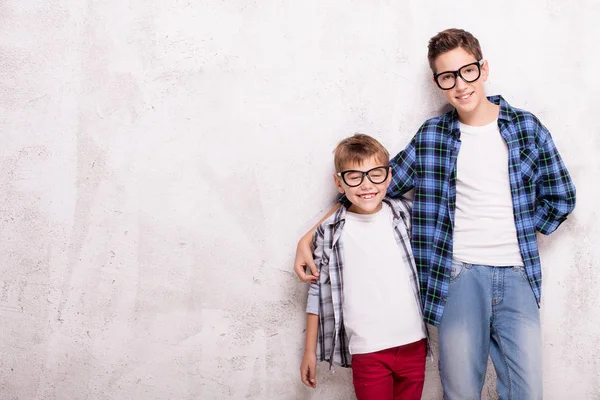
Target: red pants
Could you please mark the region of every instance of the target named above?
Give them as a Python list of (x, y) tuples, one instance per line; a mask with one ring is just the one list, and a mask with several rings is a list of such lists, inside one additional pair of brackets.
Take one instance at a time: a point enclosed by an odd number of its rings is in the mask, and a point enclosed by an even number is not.
[(357, 400), (417, 400), (421, 399), (424, 382), (426, 358), (426, 339), (420, 341), (397, 347), (387, 349), (372, 353), (352, 355), (352, 365), (353, 381)]

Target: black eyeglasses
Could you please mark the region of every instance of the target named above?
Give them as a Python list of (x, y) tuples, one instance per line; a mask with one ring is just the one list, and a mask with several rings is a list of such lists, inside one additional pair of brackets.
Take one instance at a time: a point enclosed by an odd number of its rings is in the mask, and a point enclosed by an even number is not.
[(388, 178), (389, 170), (389, 166), (378, 166), (367, 171), (349, 170), (338, 172), (337, 176), (341, 177), (343, 181), (347, 186), (352, 187), (356, 187), (362, 184), (365, 176), (374, 184), (381, 184)]
[(455, 71), (446, 71), (433, 75), (435, 81), (439, 88), (443, 90), (449, 90), (456, 87), (457, 77), (459, 77), (469, 84), (479, 79), (481, 72), (481, 66), (486, 60), (480, 60), (480, 61), (468, 64)]

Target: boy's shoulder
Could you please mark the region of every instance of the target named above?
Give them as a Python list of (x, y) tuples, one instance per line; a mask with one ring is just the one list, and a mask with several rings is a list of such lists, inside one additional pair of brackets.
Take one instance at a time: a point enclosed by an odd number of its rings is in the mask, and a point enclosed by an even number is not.
[(317, 227), (316, 234), (324, 235), (332, 231), (334, 226), (338, 224), (344, 219), (347, 209), (347, 205), (343, 204), (331, 215), (326, 219)]
[(388, 197), (386, 196), (383, 201), (389, 205), (393, 212), (397, 215), (406, 214), (410, 215), (412, 208), (412, 200), (409, 199), (403, 196), (398, 197), (394, 198)]
[(487, 97), (491, 102), (500, 106), (499, 119), (507, 121), (507, 122), (516, 124), (521, 123), (524, 121), (530, 121), (534, 123), (539, 123), (539, 119), (531, 112), (520, 108), (514, 107), (507, 102), (501, 95)]
[(512, 106), (500, 96), (494, 96), (489, 99), (500, 105), (500, 113), (498, 118), (506, 124), (505, 126), (510, 126), (511, 131), (516, 137), (521, 145), (526, 146), (529, 144), (538, 144), (544, 142), (550, 137), (550, 133), (535, 114), (529, 111)]
[(443, 114), (428, 119), (424, 121), (418, 130), (415, 136), (415, 139), (422, 144), (426, 144), (432, 142), (436, 142), (440, 140), (444, 137), (450, 137), (453, 131), (458, 130), (458, 112), (453, 108)]
[(419, 130), (421, 132), (438, 132), (448, 128), (453, 122), (457, 118), (454, 114), (457, 112), (453, 109), (441, 115), (427, 119), (421, 126)]

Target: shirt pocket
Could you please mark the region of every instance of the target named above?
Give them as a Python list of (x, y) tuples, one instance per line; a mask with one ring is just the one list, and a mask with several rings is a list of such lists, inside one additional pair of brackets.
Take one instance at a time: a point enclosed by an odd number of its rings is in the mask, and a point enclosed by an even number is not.
[(536, 180), (538, 172), (538, 162), (539, 152), (537, 148), (533, 147), (526, 147), (521, 150), (520, 155), (520, 169), (523, 180), (528, 183), (534, 183)]

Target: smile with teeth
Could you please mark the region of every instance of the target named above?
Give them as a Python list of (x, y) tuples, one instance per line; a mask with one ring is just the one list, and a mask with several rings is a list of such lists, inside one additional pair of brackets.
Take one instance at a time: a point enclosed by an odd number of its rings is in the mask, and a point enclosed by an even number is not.
[(456, 96), (457, 99), (461, 100), (465, 100), (469, 98), (470, 98), (470, 96), (475, 92), (470, 92), (470, 93), (460, 96)]
[(364, 199), (368, 200), (374, 198), (376, 195), (376, 193), (369, 193), (365, 194), (358, 195), (363, 199)]

